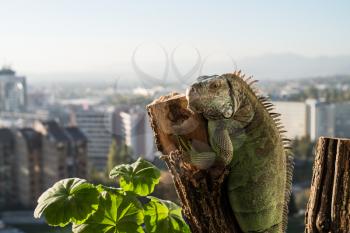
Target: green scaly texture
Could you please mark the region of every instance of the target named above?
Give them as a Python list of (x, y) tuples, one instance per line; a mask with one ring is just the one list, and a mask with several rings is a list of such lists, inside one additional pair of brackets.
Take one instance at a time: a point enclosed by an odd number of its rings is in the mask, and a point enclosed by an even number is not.
[(293, 167), (292, 156), (289, 152), (288, 147), (289, 140), (285, 138), (277, 114), (272, 112), (272, 106), (265, 97), (258, 96), (253, 88), (249, 79), (245, 79), (239, 71), (234, 73), (217, 76), (201, 76), (187, 91), (187, 98), (189, 102), (189, 107), (192, 111), (203, 114), (208, 121), (209, 141), (213, 151), (201, 153), (189, 151), (192, 163), (202, 169), (208, 169), (216, 161), (222, 162), (231, 167), (228, 177), (228, 195), (233, 212), (243, 232), (256, 232), (281, 233), (286, 231), (289, 198), (290, 194)]

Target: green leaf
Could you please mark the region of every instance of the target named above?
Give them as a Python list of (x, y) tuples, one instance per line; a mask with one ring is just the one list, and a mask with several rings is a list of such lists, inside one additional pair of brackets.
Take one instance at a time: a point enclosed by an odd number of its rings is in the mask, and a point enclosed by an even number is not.
[(141, 225), (144, 221), (144, 216), (143, 209), (141, 204), (133, 195), (129, 195), (125, 196), (117, 191), (109, 192), (111, 191), (104, 191), (100, 199), (100, 205), (98, 211), (92, 215), (89, 219), (82, 224), (81, 225), (77, 224), (73, 224), (73, 233), (78, 233), (143, 233), (144, 231)]
[(97, 190), (104, 196), (105, 195), (108, 193), (118, 193), (123, 194), (125, 193), (123, 189), (121, 188), (111, 187), (105, 186), (100, 184), (96, 186)]
[(146, 196), (153, 192), (155, 185), (159, 183), (160, 173), (159, 169), (149, 162), (141, 158), (139, 158), (136, 162), (130, 165), (126, 164), (121, 165), (114, 167), (110, 173), (110, 178), (115, 178), (120, 177), (119, 182), (124, 191), (128, 191), (133, 192), (141, 196)]
[(85, 180), (76, 178), (70, 178), (59, 181), (41, 195), (38, 200), (38, 204), (34, 212), (34, 217), (39, 219), (43, 213), (49, 225), (62, 227), (71, 222), (78, 223), (82, 223), (97, 210), (99, 201), (98, 199), (99, 193), (96, 188)]
[(145, 205), (145, 223), (147, 232), (152, 233), (165, 233), (163, 232), (172, 233), (190, 233), (190, 229), (184, 220), (181, 213), (181, 208), (174, 203), (169, 201), (162, 200), (154, 197), (149, 197), (151, 201)]

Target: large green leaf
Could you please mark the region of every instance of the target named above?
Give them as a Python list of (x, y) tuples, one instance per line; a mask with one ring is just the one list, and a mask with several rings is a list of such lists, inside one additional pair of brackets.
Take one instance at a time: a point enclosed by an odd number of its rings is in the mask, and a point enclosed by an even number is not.
[(103, 193), (100, 199), (100, 203), (98, 211), (92, 215), (89, 219), (82, 224), (73, 224), (73, 232), (76, 233), (144, 233), (143, 229), (141, 225), (144, 221), (144, 216), (143, 209), (141, 204), (134, 195), (124, 195), (119, 192), (119, 190), (113, 191), (107, 191)]
[(82, 223), (92, 214), (97, 211), (99, 193), (96, 188), (85, 180), (76, 178), (70, 178), (59, 181), (41, 195), (38, 200), (38, 204), (34, 212), (34, 217), (39, 219), (43, 213), (49, 225), (56, 226), (64, 226), (71, 222), (78, 223)]
[(163, 232), (172, 233), (190, 233), (190, 229), (184, 220), (181, 213), (181, 208), (172, 202), (163, 200), (153, 197), (148, 197), (152, 200), (145, 205), (145, 223), (147, 232), (152, 233), (165, 233)]
[(159, 169), (149, 162), (141, 158), (139, 158), (136, 162), (130, 165), (126, 164), (121, 165), (114, 167), (110, 173), (110, 178), (115, 178), (119, 177), (120, 186), (122, 187), (124, 191), (128, 191), (133, 192), (141, 196), (146, 196), (153, 192), (155, 185), (159, 183), (160, 173)]

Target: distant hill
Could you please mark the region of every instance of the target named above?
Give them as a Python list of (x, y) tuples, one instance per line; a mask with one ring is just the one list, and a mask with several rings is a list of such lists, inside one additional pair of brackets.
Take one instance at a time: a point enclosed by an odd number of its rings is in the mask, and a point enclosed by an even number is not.
[(350, 74), (350, 55), (338, 56), (330, 56), (310, 57), (294, 54), (284, 53), (286, 54), (270, 54), (242, 59), (237, 61), (238, 67), (250, 74), (254, 74), (259, 79), (265, 80), (267, 79), (280, 80), (310, 77), (325, 76), (333, 76), (339, 74)]
[[(310, 57), (289, 53), (282, 53), (280, 54), (267, 54), (259, 56), (237, 59), (233, 59), (238, 68), (248, 75), (252, 75), (258, 79), (263, 81), (268, 80), (277, 80), (281, 81), (291, 79), (300, 79), (310, 77), (320, 77), (350, 74), (350, 55), (338, 56), (328, 56)], [(123, 67), (123, 69), (117, 71), (111, 70), (106, 70), (103, 72), (83, 72), (71, 73), (67, 72), (47, 74), (26, 74), (30, 83), (82, 83), (88, 85), (93, 85), (99, 83), (106, 85), (113, 85), (116, 79), (120, 78), (118, 86), (123, 87), (137, 86), (141, 84), (140, 80), (145, 77), (139, 77), (131, 65)], [(205, 66), (204, 73), (199, 74), (199, 71), (195, 72), (190, 79), (193, 81), (200, 75), (204, 75), (220, 74), (233, 71), (235, 66), (231, 61), (229, 62), (222, 60), (208, 61)], [(174, 82), (181, 83), (183, 80), (176, 78), (171, 68), (167, 80), (169, 83)], [(145, 72), (149, 70), (149, 74), (153, 74), (152, 70), (164, 69), (154, 65), (153, 67), (147, 67)], [(155, 78), (162, 78), (155, 76)]]

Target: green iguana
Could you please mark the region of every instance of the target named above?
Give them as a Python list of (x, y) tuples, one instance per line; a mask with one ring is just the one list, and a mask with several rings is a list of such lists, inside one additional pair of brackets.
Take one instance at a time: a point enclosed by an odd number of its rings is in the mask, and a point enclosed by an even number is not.
[(272, 113), (273, 105), (264, 97), (258, 96), (256, 91), (252, 86), (253, 82), (249, 76), (246, 80), (240, 71), (230, 74), (207, 76), (202, 76), (187, 89), (188, 108), (197, 113), (201, 113), (208, 121), (209, 142), (213, 151), (198, 153), (190, 146), (183, 146), (190, 156), (190, 162), (201, 169), (207, 169), (216, 161), (221, 161), (226, 165), (230, 166), (227, 187), (230, 204), (236, 218), (243, 232), (248, 233), (258, 232), (281, 233), (286, 231), (288, 210), (288, 205), (290, 197), (293, 166), (293, 158), (289, 150), (289, 140), (283, 136), (284, 131), (279, 118), (280, 114)]

